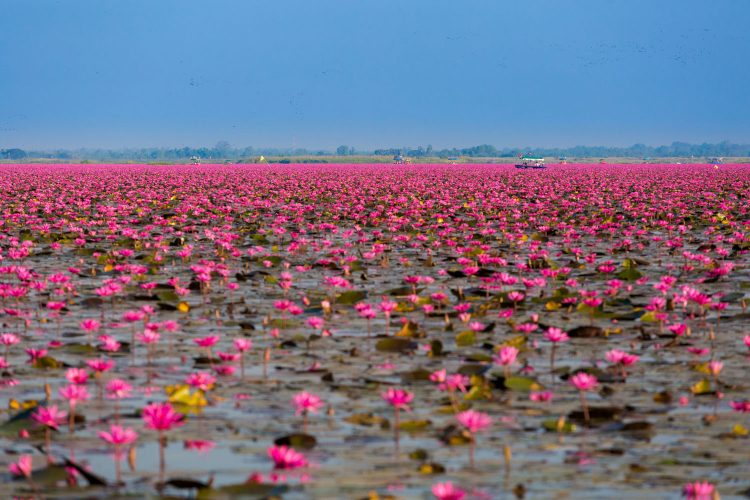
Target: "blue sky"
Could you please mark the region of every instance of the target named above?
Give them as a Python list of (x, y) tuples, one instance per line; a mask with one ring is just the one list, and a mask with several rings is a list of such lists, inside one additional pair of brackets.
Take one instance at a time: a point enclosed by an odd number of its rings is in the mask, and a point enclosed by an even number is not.
[(0, 5), (0, 147), (99, 147), (211, 145), (224, 139), (236, 146), (334, 148), (342, 143), (363, 149), (384, 146), (466, 146), (488, 143), (498, 146), (540, 146), (662, 144), (677, 140), (750, 142), (750, 29), (750, 2), (743, 0), (515, 0), (56, 0), (1, 0)]

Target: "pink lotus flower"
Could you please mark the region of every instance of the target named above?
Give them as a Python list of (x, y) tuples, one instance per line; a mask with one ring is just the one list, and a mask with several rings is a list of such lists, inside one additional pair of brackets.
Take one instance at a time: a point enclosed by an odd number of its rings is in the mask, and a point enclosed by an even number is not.
[(437, 500), (462, 500), (466, 496), (466, 492), (455, 486), (449, 481), (447, 482), (435, 484), (432, 488), (432, 492)]
[(293, 469), (305, 467), (308, 465), (307, 459), (302, 453), (298, 452), (291, 447), (281, 445), (268, 448), (268, 454), (274, 463), (274, 467), (278, 469)]
[(109, 432), (105, 431), (101, 431), (97, 434), (101, 439), (110, 444), (115, 445), (125, 445), (134, 442), (137, 438), (137, 433), (131, 428), (125, 428), (118, 425), (111, 425)]
[(85, 386), (72, 384), (58, 390), (59, 393), (62, 398), (67, 400), (72, 410), (76, 407), (77, 403), (83, 401), (88, 400), (90, 396)]
[(71, 368), (66, 371), (66, 379), (72, 384), (81, 385), (86, 384), (89, 376), (88, 372), (86, 370), (78, 368)]
[(252, 347), (252, 341), (249, 339), (241, 338), (237, 338), (233, 340), (233, 344), (235, 348), (238, 352), (243, 353), (249, 351)]
[(569, 381), (572, 386), (576, 387), (580, 391), (590, 391), (596, 388), (598, 384), (596, 377), (585, 372), (579, 372), (571, 377)]
[(32, 413), (31, 418), (40, 425), (57, 430), (60, 423), (64, 422), (68, 412), (58, 410), (56, 405), (51, 406), (47, 407), (40, 406)]
[(606, 359), (611, 363), (615, 364), (619, 364), (625, 366), (629, 366), (635, 363), (639, 360), (639, 357), (636, 355), (629, 354), (622, 351), (612, 349), (605, 354)]
[(130, 310), (123, 313), (122, 317), (123, 321), (130, 322), (137, 322), (143, 320), (146, 315), (140, 311)]
[(555, 343), (559, 343), (566, 342), (570, 339), (566, 332), (558, 328), (550, 327), (544, 334), (544, 338), (549, 341)]
[(402, 389), (389, 388), (387, 391), (381, 394), (382, 399), (389, 403), (389, 404), (395, 408), (409, 409), (408, 404), (413, 400), (414, 394)]
[(746, 400), (742, 401), (730, 401), (730, 405), (733, 410), (737, 412), (746, 413), (750, 413), (750, 401)]
[(597, 378), (585, 372), (580, 372), (569, 378), (569, 383), (579, 390), (580, 397), (584, 415), (584, 420), (587, 426), (590, 424), (590, 417), (585, 395), (585, 392), (590, 391), (596, 388), (598, 384)]
[(207, 453), (215, 447), (216, 443), (212, 441), (204, 440), (185, 440), (183, 444), (184, 449), (189, 450), (197, 451), (200, 453)]
[(81, 329), (87, 332), (94, 332), (98, 331), (101, 325), (100, 325), (99, 321), (92, 319), (88, 319), (80, 321), (79, 325)]
[(723, 368), (723, 364), (721, 361), (713, 360), (708, 363), (707, 367), (709, 372), (715, 377), (719, 375)]
[(306, 325), (316, 330), (320, 330), (323, 326), (325, 322), (322, 318), (314, 316), (308, 318), (305, 322)]
[(47, 349), (39, 349), (29, 348), (24, 351), (29, 357), (29, 362), (33, 364), (42, 358), (44, 358), (48, 353)]
[(184, 416), (176, 412), (170, 403), (153, 403), (148, 405), (143, 409), (142, 416), (147, 428), (159, 431), (168, 431), (175, 427), (180, 426), (184, 424)]
[(217, 335), (211, 335), (213, 336), (208, 336), (200, 338), (193, 339), (193, 342), (200, 347), (209, 348), (215, 345), (221, 338)]
[(7, 347), (20, 343), (20, 339), (17, 335), (10, 333), (4, 333), (0, 335), (0, 345), (3, 345)]
[(544, 391), (540, 392), (531, 392), (529, 396), (530, 400), (537, 402), (547, 402), (551, 400), (553, 396), (553, 393), (548, 391)]
[(101, 335), (98, 339), (102, 344), (100, 347), (101, 350), (108, 352), (117, 352), (121, 348), (121, 344), (114, 338), (108, 335)]
[(715, 486), (708, 482), (696, 481), (685, 485), (683, 489), (683, 496), (690, 500), (713, 500), (717, 497), (714, 496)]
[(111, 369), (114, 365), (113, 361), (106, 359), (94, 359), (92, 360), (87, 360), (86, 363), (89, 368), (98, 373), (102, 373), (107, 371)]
[(391, 313), (395, 310), (397, 306), (396, 302), (385, 299), (378, 304), (378, 309), (383, 312), (386, 316), (390, 316)]
[(31, 455), (24, 454), (19, 457), (18, 461), (9, 465), (9, 471), (13, 476), (18, 477), (22, 477), (31, 478), (32, 468), (32, 459)]
[(106, 387), (107, 397), (111, 399), (123, 399), (129, 397), (133, 386), (121, 379), (112, 379), (107, 383)]
[(146, 345), (156, 344), (160, 339), (161, 335), (157, 330), (148, 328), (142, 332), (137, 334), (136, 338)]
[(508, 366), (512, 364), (516, 361), (519, 351), (517, 348), (510, 346), (503, 346), (495, 356), (493, 356), (493, 363), (503, 366)]
[(456, 418), (469, 432), (474, 433), (482, 431), (487, 428), (492, 424), (492, 419), (488, 414), (471, 410), (467, 410), (456, 415)]
[(430, 374), (429, 379), (434, 382), (439, 383), (443, 383), (446, 379), (447, 373), (447, 369), (441, 369)]
[(686, 334), (689, 330), (688, 326), (685, 324), (673, 324), (668, 327), (668, 330), (677, 336), (682, 336)]
[(304, 391), (294, 395), (292, 401), (296, 409), (296, 415), (302, 415), (308, 413), (317, 413), (320, 408), (324, 406), (324, 405), (319, 396), (305, 391)]
[(216, 378), (210, 374), (205, 372), (195, 372), (190, 374), (186, 377), (185, 382), (192, 387), (205, 391), (211, 390), (216, 382)]

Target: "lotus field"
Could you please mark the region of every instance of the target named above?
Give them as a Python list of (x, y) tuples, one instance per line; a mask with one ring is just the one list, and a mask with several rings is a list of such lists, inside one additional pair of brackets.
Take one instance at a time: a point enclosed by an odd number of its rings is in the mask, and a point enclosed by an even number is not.
[(750, 167), (735, 165), (553, 165), (542, 171), (522, 171), (503, 165), (234, 165), (180, 166), (112, 165), (0, 165), (0, 369), (2, 498), (196, 497), (201, 498), (435, 498), (444, 500), (511, 498), (725, 498), (750, 492), (750, 377)]

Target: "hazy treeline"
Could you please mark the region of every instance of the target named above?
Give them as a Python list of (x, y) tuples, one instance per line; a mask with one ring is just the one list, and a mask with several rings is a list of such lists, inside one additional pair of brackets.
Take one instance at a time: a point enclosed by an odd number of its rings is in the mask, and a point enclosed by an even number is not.
[(361, 151), (346, 145), (339, 146), (335, 151), (319, 150), (310, 150), (302, 148), (274, 148), (234, 147), (224, 140), (211, 147), (151, 148), (25, 150), (18, 148), (0, 148), (0, 159), (11, 160), (22, 160), (26, 158), (38, 158), (70, 160), (117, 161), (127, 160), (142, 161), (165, 161), (188, 160), (194, 157), (204, 160), (248, 160), (261, 156), (348, 156), (359, 155), (423, 157), (437, 157), (441, 158), (466, 157), (506, 158), (523, 154), (548, 157), (622, 157), (645, 158), (680, 157), (750, 157), (750, 144), (734, 144), (729, 142), (694, 144), (678, 142), (662, 146), (648, 146), (640, 143), (627, 147), (587, 146), (577, 146), (566, 148), (510, 148), (498, 149), (491, 145), (480, 145), (472, 147), (435, 150), (432, 146), (402, 147)]

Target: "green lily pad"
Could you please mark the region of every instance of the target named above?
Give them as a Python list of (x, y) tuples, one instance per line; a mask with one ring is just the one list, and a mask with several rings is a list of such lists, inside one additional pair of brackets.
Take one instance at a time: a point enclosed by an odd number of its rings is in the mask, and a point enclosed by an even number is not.
[(367, 297), (367, 292), (359, 290), (351, 290), (338, 294), (336, 297), (336, 303), (342, 305), (351, 305), (361, 301)]
[(512, 376), (504, 379), (504, 384), (505, 388), (515, 391), (524, 391), (526, 392), (543, 390), (543, 386), (535, 380), (531, 378), (518, 376)]
[(474, 331), (470, 330), (467, 330), (460, 333), (456, 336), (456, 342), (457, 346), (465, 347), (473, 345), (476, 343), (476, 335)]
[(317, 441), (315, 437), (311, 435), (302, 433), (297, 433), (277, 438), (274, 442), (274, 444), (281, 446), (281, 445), (290, 446), (296, 449), (311, 449), (315, 447), (317, 443)]
[(376, 350), (382, 352), (407, 352), (415, 350), (417, 347), (417, 343), (407, 338), (397, 337), (381, 338), (376, 344)]
[(409, 420), (407, 421), (403, 421), (399, 423), (399, 429), (408, 432), (415, 432), (424, 430), (432, 424), (430, 420)]

